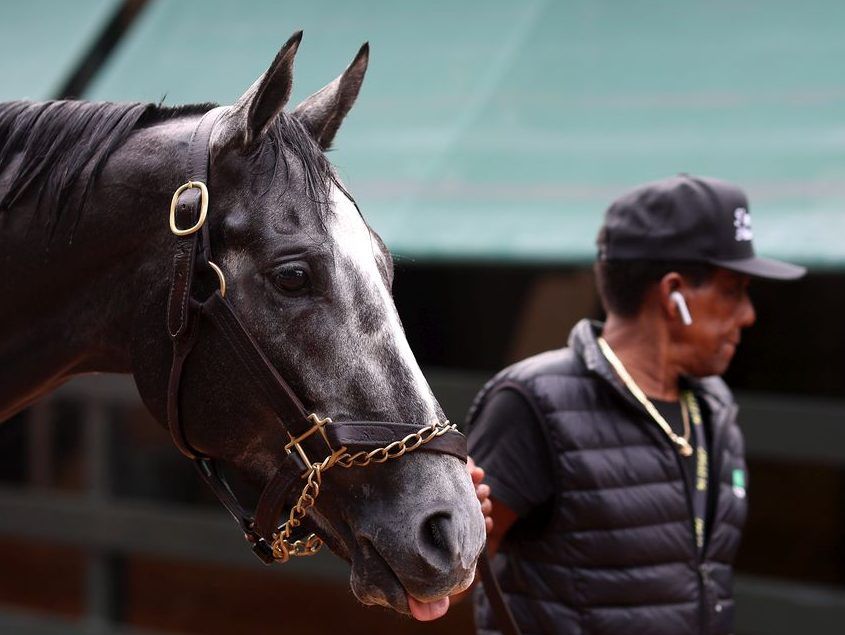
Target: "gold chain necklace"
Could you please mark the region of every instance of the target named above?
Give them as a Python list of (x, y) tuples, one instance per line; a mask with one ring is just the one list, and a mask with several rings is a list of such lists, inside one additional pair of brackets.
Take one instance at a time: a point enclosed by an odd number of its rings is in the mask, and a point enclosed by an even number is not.
[(682, 438), (689, 444), (691, 435), (691, 431), (689, 411), (689, 407), (685, 398), (685, 395), (682, 394), (680, 400), (679, 400), (681, 411), (683, 426), (683, 434)]
[(693, 452), (689, 442), (690, 432), (689, 419), (684, 404), (684, 399), (681, 400), (682, 416), (684, 424), (684, 437), (680, 436), (675, 433), (665, 419), (632, 378), (620, 360), (603, 337), (599, 337), (597, 341), (601, 350), (620, 378), (632, 394), (636, 398), (667, 436), (677, 447), (681, 455), (685, 457), (691, 456)]

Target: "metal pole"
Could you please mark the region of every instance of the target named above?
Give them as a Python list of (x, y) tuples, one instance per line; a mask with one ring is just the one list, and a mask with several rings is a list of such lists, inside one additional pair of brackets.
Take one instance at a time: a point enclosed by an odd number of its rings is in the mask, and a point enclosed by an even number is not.
[(27, 450), (27, 480), (29, 486), (39, 488), (48, 488), (53, 482), (53, 467), (51, 457), (53, 435), (52, 430), (52, 410), (50, 400), (44, 398), (29, 409), (26, 424)]
[[(122, 560), (115, 551), (104, 549), (92, 548), (89, 552), (87, 576), (87, 619), (89, 632), (96, 635), (110, 633), (120, 619), (122, 599)], [(111, 444), (112, 432), (106, 404), (98, 399), (90, 399), (85, 402), (83, 411), (86, 454), (87, 497), (91, 503), (103, 503), (108, 501), (112, 494), (111, 463)]]

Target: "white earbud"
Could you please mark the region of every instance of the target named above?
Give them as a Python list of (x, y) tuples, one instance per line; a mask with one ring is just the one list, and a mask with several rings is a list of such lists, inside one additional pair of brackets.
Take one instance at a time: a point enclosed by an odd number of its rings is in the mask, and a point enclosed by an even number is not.
[(669, 297), (676, 305), (680, 314), (683, 324), (687, 326), (692, 325), (692, 319), (684, 297), (679, 291), (672, 291)]

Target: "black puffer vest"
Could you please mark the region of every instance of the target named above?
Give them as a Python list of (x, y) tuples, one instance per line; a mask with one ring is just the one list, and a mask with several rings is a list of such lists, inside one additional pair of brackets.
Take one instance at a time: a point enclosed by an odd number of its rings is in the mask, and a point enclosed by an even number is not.
[[(719, 378), (687, 381), (705, 411), (711, 427), (710, 460), (710, 487), (719, 486), (709, 512), (703, 554), (695, 546), (692, 507), (678, 453), (657, 425), (619, 381), (595, 342), (600, 325), (583, 319), (572, 331), (568, 348), (540, 354), (509, 367), (492, 379), (478, 395), (467, 420), (470, 428), (476, 413), (491, 394), (506, 387), (520, 391), (535, 408), (552, 452), (557, 495), (551, 518), (536, 531), (522, 531), (518, 520), (506, 538), (492, 564), (522, 633), (581, 635), (726, 635), (733, 632), (734, 614), (732, 568), (746, 514), (744, 447), (731, 394)], [(475, 590), (475, 617), (479, 633), (497, 633), (496, 623), (482, 589)]]

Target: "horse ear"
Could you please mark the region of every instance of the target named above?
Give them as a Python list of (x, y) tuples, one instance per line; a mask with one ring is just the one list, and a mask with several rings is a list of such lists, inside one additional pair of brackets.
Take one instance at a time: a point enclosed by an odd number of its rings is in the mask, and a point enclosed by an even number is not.
[(329, 148), (336, 133), (345, 117), (356, 100), (367, 69), (369, 54), (369, 46), (366, 42), (360, 49), (348, 68), (335, 80), (300, 103), (292, 113), (302, 122), (317, 142), (324, 150)]
[(263, 135), (272, 123), (281, 113), (289, 98), (292, 86), (293, 63), (302, 35), (302, 31), (298, 31), (291, 36), (279, 51), (269, 68), (238, 100), (228, 111), (222, 121), (221, 130), (213, 144), (219, 148), (235, 145), (246, 148)]

